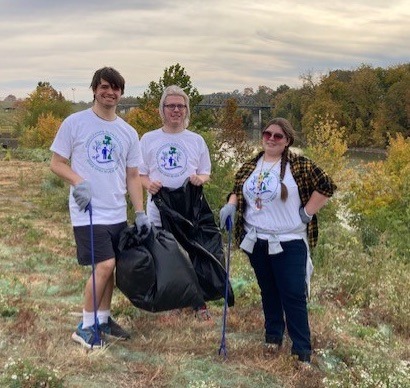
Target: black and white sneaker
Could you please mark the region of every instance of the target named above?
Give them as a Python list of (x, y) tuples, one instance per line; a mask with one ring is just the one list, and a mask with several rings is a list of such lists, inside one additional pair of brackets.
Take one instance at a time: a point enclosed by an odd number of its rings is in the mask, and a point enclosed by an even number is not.
[(110, 317), (109, 317), (107, 323), (103, 323), (99, 325), (101, 332), (108, 336), (111, 336), (116, 338), (120, 340), (126, 340), (131, 338), (131, 335), (126, 331), (116, 322)]

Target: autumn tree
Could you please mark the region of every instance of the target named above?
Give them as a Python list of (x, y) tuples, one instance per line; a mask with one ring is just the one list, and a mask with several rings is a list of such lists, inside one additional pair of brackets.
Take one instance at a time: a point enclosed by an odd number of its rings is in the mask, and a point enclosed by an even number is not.
[[(307, 136), (307, 147), (305, 150), (305, 154), (314, 160), (316, 164), (325, 170), (334, 180), (338, 188), (338, 193), (344, 193), (349, 186), (355, 174), (354, 170), (348, 168), (346, 156), (347, 146), (345, 139), (345, 128), (341, 126), (331, 115), (317, 117), (313, 128)], [(332, 200), (321, 212), (325, 214), (327, 219), (331, 219), (335, 220), (339, 209), (341, 205), (345, 200), (344, 196), (339, 195), (332, 198)]]
[(35, 126), (26, 128), (26, 129), (20, 138), (20, 142), (22, 146), (29, 148), (49, 148), (62, 122), (62, 118), (56, 118), (51, 112), (47, 112), (40, 115)]
[(312, 96), (308, 99), (304, 98), (302, 122), (303, 134), (308, 137), (309, 132), (313, 130), (316, 124), (317, 117), (322, 117), (331, 116), (342, 126), (350, 129), (350, 116), (347, 112), (350, 91), (346, 82), (349, 77), (349, 73), (340, 71), (333, 71), (327, 75), (321, 76), (319, 83), (312, 86), (312, 82), (305, 84), (309, 87), (305, 91), (305, 97), (309, 92)]
[(376, 116), (376, 113), (380, 107), (381, 96), (383, 96), (383, 92), (379, 80), (375, 71), (369, 66), (363, 65), (353, 73), (350, 84), (351, 102), (354, 108), (354, 123), (359, 122), (361, 126), (353, 126), (351, 130), (360, 140), (361, 146), (372, 146), (372, 132), (371, 125)]
[(136, 129), (140, 137), (147, 132), (157, 128), (161, 127), (162, 123), (160, 116), (158, 112), (158, 106), (151, 101), (147, 101), (143, 108), (138, 107), (129, 111), (125, 116), (125, 120), (132, 126)]
[(72, 113), (72, 107), (70, 102), (65, 99), (61, 92), (57, 92), (51, 85), (49, 82), (39, 82), (35, 90), (22, 102), (22, 110), (23, 116), (21, 124), (24, 127), (35, 127), (39, 118), (42, 114), (50, 113), (57, 118), (63, 119)]
[(252, 152), (252, 147), (248, 141), (248, 137), (243, 125), (243, 120), (240, 112), (238, 109), (238, 102), (234, 99), (228, 99), (225, 106), (222, 110), (218, 125), (218, 130), (216, 140), (218, 144), (216, 158), (220, 163), (234, 156), (238, 163), (242, 162), (249, 157)]
[(384, 99), (380, 102), (380, 106), (375, 115), (372, 125), (373, 131), (372, 136), (373, 142), (376, 146), (384, 148), (388, 142), (389, 136), (400, 133), (410, 137), (410, 72), (397, 72), (400, 74), (395, 74), (395, 82), (387, 88)]
[(276, 91), (275, 96), (272, 102), (273, 107), (271, 113), (272, 117), (281, 117), (285, 118), (290, 121), (294, 129), (299, 133), (301, 132), (301, 125), (302, 115), (301, 110), (302, 98), (301, 100), (302, 94), (299, 90), (289, 87), (285, 85), (281, 85)]
[(369, 163), (361, 174), (360, 180), (356, 180), (352, 185), (349, 206), (352, 216), (352, 223), (361, 232), (363, 241), (366, 246), (374, 245), (382, 241), (390, 248), (395, 250), (395, 256), (408, 261), (410, 253), (410, 241), (407, 237), (410, 221), (410, 138), (406, 138), (401, 134), (397, 134), (389, 139), (389, 144), (387, 148), (387, 157), (385, 161)]
[(285, 117), (291, 120), (296, 129), (302, 128), (305, 136), (314, 128), (316, 117), (330, 115), (342, 126), (346, 128), (346, 142), (351, 147), (380, 147), (385, 148), (390, 134), (401, 133), (408, 136), (410, 132), (410, 64), (404, 64), (385, 69), (363, 65), (355, 70), (334, 70), (325, 75), (319, 76), (309, 73), (301, 76), (304, 85), (298, 89), (291, 89), (285, 95), (275, 95), (273, 115)]
[(336, 119), (330, 115), (323, 116), (317, 116), (315, 122), (313, 129), (307, 136), (307, 146), (306, 151), (307, 155), (311, 157), (332, 176), (340, 175), (341, 170), (345, 169), (347, 161), (345, 155), (347, 151), (347, 145), (345, 137), (346, 128), (340, 125)]

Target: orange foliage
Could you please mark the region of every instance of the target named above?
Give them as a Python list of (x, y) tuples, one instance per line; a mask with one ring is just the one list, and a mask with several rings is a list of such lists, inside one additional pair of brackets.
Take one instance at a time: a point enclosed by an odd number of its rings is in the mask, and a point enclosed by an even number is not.
[(49, 148), (62, 122), (62, 119), (56, 118), (51, 112), (43, 114), (38, 117), (37, 125), (33, 127), (29, 127), (23, 134), (20, 139), (21, 144), (25, 147), (30, 148)]
[(408, 187), (410, 171), (410, 138), (405, 139), (401, 134), (397, 134), (395, 138), (391, 138), (388, 150), (388, 155), (385, 162), (374, 162), (367, 165), (366, 173), (361, 178), (361, 183), (353, 185), (352, 189), (354, 193), (354, 197), (352, 209), (356, 212), (367, 215), (371, 214), (377, 209), (395, 204), (395, 203), (409, 197)]
[(134, 109), (127, 113), (125, 119), (129, 124), (135, 128), (140, 138), (145, 133), (162, 126), (162, 122), (158, 111), (158, 107), (151, 103), (147, 103), (143, 109), (139, 108)]

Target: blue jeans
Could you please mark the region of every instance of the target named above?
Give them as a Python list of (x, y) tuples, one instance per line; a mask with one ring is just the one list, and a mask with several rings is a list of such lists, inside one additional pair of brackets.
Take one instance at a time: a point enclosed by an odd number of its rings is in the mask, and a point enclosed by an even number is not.
[(298, 355), (300, 361), (310, 361), (311, 349), (310, 332), (308, 320), (307, 304), (306, 273), (307, 249), (304, 240), (294, 240), (280, 243), (284, 251), (274, 255), (268, 255), (268, 244), (266, 240), (257, 239), (253, 253), (248, 255), (256, 276), (261, 292), (262, 302), (265, 319), (265, 340), (269, 343), (282, 344), (285, 326), (292, 341), (292, 354)]

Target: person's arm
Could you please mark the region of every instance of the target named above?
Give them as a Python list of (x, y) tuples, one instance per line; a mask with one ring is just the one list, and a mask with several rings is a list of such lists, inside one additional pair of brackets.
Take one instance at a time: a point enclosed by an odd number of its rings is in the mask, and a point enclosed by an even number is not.
[(305, 209), (307, 214), (312, 216), (318, 212), (323, 206), (325, 206), (329, 199), (329, 197), (322, 194), (316, 191), (314, 191), (305, 206)]
[(70, 165), (68, 160), (62, 156), (54, 152), (51, 158), (50, 167), (51, 171), (74, 187), (75, 186), (85, 180), (73, 171)]
[(228, 202), (226, 202), (235, 206), (237, 206), (238, 201), (237, 199), (237, 195), (234, 193), (232, 193), (229, 197)]
[(129, 194), (131, 202), (134, 208), (135, 212), (144, 212), (143, 199), (143, 192), (141, 179), (139, 173), (138, 168), (134, 167), (133, 168), (127, 167), (126, 172), (127, 190)]
[(210, 179), (210, 175), (202, 174), (196, 175), (198, 174), (194, 174), (190, 176), (190, 182), (195, 186), (200, 186), (206, 183)]
[(149, 177), (146, 175), (140, 175), (140, 177), (142, 185), (150, 194), (155, 195), (162, 187), (162, 185), (160, 181), (151, 181)]

